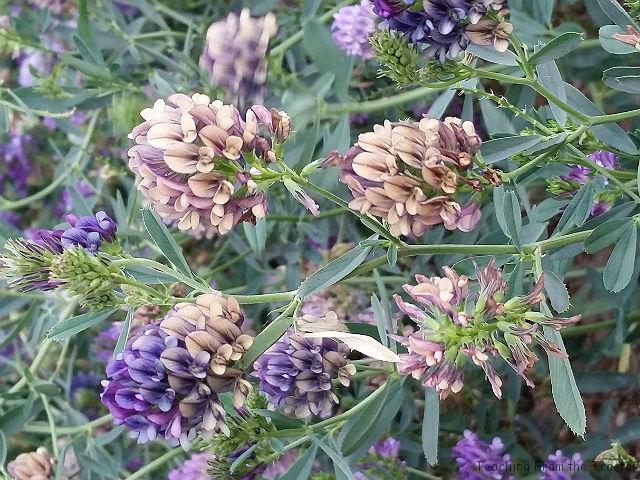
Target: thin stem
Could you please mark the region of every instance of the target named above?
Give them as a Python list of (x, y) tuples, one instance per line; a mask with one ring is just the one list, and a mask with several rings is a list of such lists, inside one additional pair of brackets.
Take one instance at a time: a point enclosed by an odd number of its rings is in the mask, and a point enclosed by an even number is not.
[(340, 115), (353, 112), (373, 112), (386, 109), (394, 106), (401, 105), (426, 98), (431, 94), (439, 90), (432, 87), (420, 87), (420, 88), (384, 98), (360, 102), (352, 102), (340, 104), (333, 104), (325, 105), (321, 112), (322, 115), (329, 117)]
[(237, 300), (239, 304), (257, 304), (277, 302), (288, 302), (294, 299), (296, 294), (296, 290), (286, 292), (266, 294), (250, 295), (232, 295)]
[(39, 394), (47, 417), (48, 418), (49, 430), (51, 436), (53, 453), (55, 458), (59, 458), (59, 453), (57, 432), (55, 422), (48, 399), (44, 394)]
[(338, 208), (321, 211), (319, 215), (315, 216), (311, 215), (268, 215), (266, 218), (267, 221), (284, 222), (292, 222), (296, 223), (301, 222), (313, 222), (321, 219), (335, 216), (340, 215), (343, 213), (348, 212), (348, 208), (342, 207)]
[[(45, 359), (47, 355), (49, 348), (53, 345), (53, 341), (46, 339), (42, 344), (36, 356), (28, 369), (30, 373), (34, 374)], [(28, 383), (26, 377), (22, 377), (19, 381), (14, 384), (9, 390), (8, 393), (14, 393), (20, 390), (24, 385)]]
[(433, 480), (441, 480), (441, 477), (438, 477), (422, 471), (409, 467), (405, 467), (406, 471), (422, 478)]
[(214, 291), (209, 285), (194, 278), (185, 275), (172, 268), (158, 262), (152, 260), (139, 258), (124, 258), (124, 259), (113, 260), (113, 264), (119, 266), (126, 268), (128, 266), (140, 266), (149, 268), (168, 275), (181, 282), (189, 286), (195, 290), (202, 293), (210, 293)]
[(174, 458), (184, 453), (183, 449), (175, 447), (171, 449), (167, 452), (150, 463), (144, 466), (134, 473), (126, 478), (125, 480), (133, 480), (140, 479), (159, 468)]
[(616, 122), (627, 119), (634, 118), (640, 116), (640, 109), (635, 109), (629, 111), (606, 115), (602, 115), (596, 116), (591, 117), (589, 124), (592, 125), (597, 125)]
[[(103, 425), (111, 423), (113, 419), (112, 415), (108, 414), (85, 424), (71, 427), (60, 427), (56, 430), (59, 435), (69, 435), (81, 432), (88, 432)], [(50, 427), (48, 424), (40, 422), (33, 422), (33, 424), (25, 425), (22, 430), (28, 433), (41, 433), (45, 434), (50, 432)]]

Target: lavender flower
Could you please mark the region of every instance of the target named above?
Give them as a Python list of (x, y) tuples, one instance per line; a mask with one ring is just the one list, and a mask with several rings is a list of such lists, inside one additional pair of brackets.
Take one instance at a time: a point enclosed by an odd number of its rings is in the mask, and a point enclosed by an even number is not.
[(208, 463), (211, 458), (210, 454), (206, 452), (198, 452), (200, 453), (195, 453), (188, 459), (179, 466), (170, 471), (168, 475), (168, 480), (207, 480), (211, 477), (207, 473)]
[(330, 339), (311, 339), (297, 333), (287, 333), (258, 359), (254, 364), (254, 371), (252, 375), (260, 379), (260, 390), (267, 395), (271, 408), (281, 407), (286, 414), (304, 418), (313, 414), (325, 418), (331, 415), (333, 407), (339, 400), (332, 389), (332, 382), (337, 379), (344, 385), (348, 385), (350, 378), (355, 372), (355, 367), (347, 362), (348, 346)]
[(374, 453), (385, 459), (398, 457), (401, 445), (400, 441), (391, 437), (389, 437), (384, 440), (376, 443), (370, 448), (370, 453), (374, 454)]
[(579, 453), (575, 453), (572, 457), (568, 457), (562, 454), (561, 450), (557, 450), (554, 454), (550, 454), (541, 469), (540, 474), (540, 480), (569, 480), (575, 477), (578, 472), (582, 470), (583, 462), (581, 455)]
[(158, 323), (144, 326), (128, 341), (125, 350), (107, 365), (107, 380), (103, 381), (104, 391), (100, 398), (111, 412), (117, 424), (124, 424), (130, 431), (130, 435), (142, 444), (162, 436), (173, 446), (180, 442), (184, 447), (200, 432), (206, 439), (216, 431), (229, 432), (224, 420), (225, 412), (218, 395), (227, 392), (233, 392), (234, 406), (241, 407), (251, 386), (242, 378), (243, 372), (230, 365), (239, 360), (254, 340), (240, 331), (243, 318), (237, 301), (214, 294), (197, 296), (194, 303), (179, 303)]
[(365, 59), (369, 59), (373, 57), (373, 50), (369, 40), (369, 36), (376, 31), (375, 15), (372, 9), (372, 3), (368, 0), (364, 0), (358, 5), (350, 6), (346, 6), (340, 9), (334, 16), (334, 21), (331, 27), (332, 33), (332, 37), (339, 48), (345, 51), (350, 55), (356, 56)]
[[(583, 185), (587, 183), (593, 174), (593, 170), (589, 167), (578, 165), (573, 165), (568, 174), (561, 176), (560, 178), (571, 185)], [(606, 151), (601, 150), (591, 153), (588, 158), (598, 165), (609, 170), (613, 170), (617, 168), (618, 164), (618, 158), (614, 153)], [(596, 194), (591, 214), (593, 216), (598, 216), (610, 210), (613, 205), (611, 199), (607, 198), (606, 192), (601, 192)], [(605, 186), (610, 182), (606, 176), (599, 176)], [(574, 190), (568, 193), (575, 193), (575, 188)]]
[(409, 2), (401, 0), (374, 0), (374, 12), (381, 17), (387, 19), (393, 17), (406, 10), (408, 4), (414, 2)]
[(469, 12), (469, 5), (467, 0), (423, 0), (424, 12), (433, 19), (434, 23), (438, 25), (437, 30), (443, 35), (448, 35), (457, 27), (458, 23), (464, 19)]
[(511, 459), (510, 455), (504, 453), (504, 445), (500, 438), (495, 437), (490, 444), (479, 439), (478, 435), (468, 430), (464, 430), (464, 437), (452, 448), (452, 454), (455, 458), (458, 465), (458, 480), (511, 480), (515, 478), (508, 474), (511, 467)]
[(12, 134), (7, 142), (0, 145), (0, 156), (2, 156), (2, 168), (0, 168), (0, 194), (5, 194), (8, 186), (11, 186), (15, 195), (21, 197), (26, 195), (29, 178), (34, 169), (33, 163), (31, 159), (32, 154), (31, 150), (37, 148), (36, 142), (31, 134)]

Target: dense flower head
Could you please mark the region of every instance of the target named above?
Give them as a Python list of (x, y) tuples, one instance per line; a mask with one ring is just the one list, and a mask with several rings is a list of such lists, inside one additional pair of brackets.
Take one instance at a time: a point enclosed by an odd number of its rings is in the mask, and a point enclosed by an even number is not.
[(551, 353), (563, 357), (567, 355), (555, 344), (545, 339), (540, 330), (540, 326), (546, 325), (558, 330), (578, 321), (580, 316), (568, 318), (552, 318), (530, 310), (543, 299), (541, 292), (543, 285), (541, 277), (529, 294), (503, 301), (507, 291), (507, 286), (503, 279), (503, 272), (491, 262), (484, 268), (476, 267), (477, 284), (473, 288), (479, 292), (472, 295), (471, 281), (466, 275), (459, 275), (449, 267), (444, 267), (445, 277), (431, 277), (416, 275), (417, 285), (404, 285), (404, 290), (416, 303), (405, 302), (398, 294), (394, 296), (397, 306), (417, 324), (418, 330), (397, 340), (408, 349), (408, 353), (400, 355), (399, 371), (422, 381), (423, 386), (437, 389), (441, 398), (445, 398), (451, 393), (457, 393), (463, 388), (464, 368), (469, 361), (483, 369), (496, 397), (501, 398), (502, 380), (498, 375), (493, 364), (500, 356), (531, 388), (533, 383), (526, 375), (538, 359), (531, 349), (532, 344), (537, 343)]
[(373, 57), (373, 50), (369, 40), (369, 36), (376, 31), (377, 28), (371, 2), (368, 0), (363, 0), (359, 5), (346, 6), (340, 9), (334, 16), (334, 20), (331, 27), (332, 33), (332, 37), (339, 48), (351, 55), (359, 57), (363, 59), (369, 59)]
[(468, 178), (467, 174), (473, 165), (473, 158), (482, 143), (472, 123), (449, 117), (442, 121), (425, 117), (419, 122), (406, 121), (394, 123), (387, 121), (382, 125), (374, 125), (374, 131), (359, 135), (357, 142), (347, 153), (341, 163), (340, 180), (348, 186), (354, 198), (348, 206), (362, 213), (368, 213), (388, 221), (392, 234), (398, 236), (422, 236), (429, 228), (442, 224), (449, 230), (471, 231), (479, 224), (481, 214), (478, 205), (472, 201), (461, 205), (456, 199), (458, 191), (463, 187), (473, 190), (480, 188), (477, 180)]
[(166, 100), (158, 99), (152, 108), (147, 108), (140, 112), (145, 121), (133, 129), (129, 136), (136, 144), (129, 149), (129, 166), (140, 178), (138, 187), (145, 199), (167, 223), (176, 223), (179, 229), (193, 231), (195, 235), (209, 238), (216, 234), (226, 235), (238, 222), (253, 222), (265, 216), (267, 205), (265, 194), (259, 190), (250, 173), (250, 160), (275, 161), (274, 144), (283, 142), (291, 131), (290, 119), (286, 113), (256, 105), (249, 109), (243, 119), (235, 106), (223, 104), (220, 100), (211, 101), (208, 96), (200, 94), (191, 95), (173, 94)]
[(200, 58), (199, 64), (208, 74), (211, 85), (223, 88), (233, 96), (233, 101), (240, 105), (249, 105), (253, 103), (263, 103), (265, 94), (264, 84), (267, 76), (267, 54), (270, 41), (274, 38), (278, 30), (275, 16), (271, 13), (259, 18), (252, 18), (248, 9), (244, 8), (239, 15), (232, 12), (225, 18), (210, 25), (207, 31), (203, 52)]
[(109, 408), (117, 424), (124, 424), (141, 444), (162, 436), (173, 446), (179, 442), (185, 446), (199, 431), (205, 438), (216, 432), (229, 432), (224, 420), (225, 412), (218, 395), (227, 392), (232, 392), (235, 407), (241, 407), (251, 386), (242, 378), (243, 372), (231, 366), (233, 362), (239, 360), (254, 340), (239, 330), (244, 318), (238, 304), (232, 297), (225, 298), (217, 294), (206, 294), (196, 298), (194, 303), (178, 303), (160, 322), (141, 327), (128, 341), (125, 350), (106, 366), (107, 380), (103, 381), (104, 390), (101, 396), (102, 402)]
[(339, 380), (342, 385), (348, 385), (351, 377), (355, 372), (355, 367), (347, 362), (347, 356), (350, 351), (346, 345), (328, 338), (318, 339), (305, 337), (299, 333), (288, 332), (255, 361), (252, 375), (260, 379), (260, 391), (267, 395), (270, 408), (281, 408), (287, 414), (302, 418), (315, 415), (325, 418), (331, 415), (334, 406), (339, 402), (333, 390), (333, 380)]
[(509, 471), (511, 464), (511, 459), (510, 455), (504, 453), (504, 446), (502, 441), (499, 437), (495, 437), (490, 443), (485, 442), (480, 439), (477, 434), (469, 430), (465, 430), (462, 439), (458, 441), (451, 451), (456, 461), (458, 469), (458, 474), (455, 479), (462, 480), (514, 480), (513, 476), (509, 475)]
[(505, 51), (509, 44), (509, 37), (513, 30), (512, 24), (503, 21), (507, 13), (505, 0), (423, 0), (418, 7), (407, 8), (406, 2), (398, 1), (376, 1), (374, 11), (383, 21), (382, 25), (387, 28), (404, 33), (410, 42), (422, 44), (426, 47), (424, 51), (427, 57), (436, 59), (444, 63), (447, 59), (454, 60), (472, 43), (482, 45), (492, 45), (499, 51)]
[(548, 456), (540, 471), (540, 480), (569, 480), (573, 478), (581, 471), (583, 463), (582, 456), (578, 453), (573, 454), (571, 457), (565, 456), (559, 449), (556, 452)]

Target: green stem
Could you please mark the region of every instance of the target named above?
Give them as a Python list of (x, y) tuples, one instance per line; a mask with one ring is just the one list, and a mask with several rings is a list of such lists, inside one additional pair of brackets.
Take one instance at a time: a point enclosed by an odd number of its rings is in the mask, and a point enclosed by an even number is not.
[(627, 119), (634, 118), (640, 116), (640, 109), (630, 110), (631, 111), (622, 112), (614, 114), (604, 115), (595, 116), (591, 117), (589, 124), (592, 125), (597, 125), (616, 122)]
[(218, 272), (226, 270), (229, 267), (243, 260), (253, 251), (249, 249), (241, 253), (240, 253), (226, 262), (223, 263), (217, 266), (209, 272), (209, 275), (212, 275)]
[(49, 195), (52, 192), (68, 178), (68, 172), (79, 165), (89, 145), (95, 129), (100, 112), (100, 110), (96, 110), (91, 118), (82, 143), (75, 157), (72, 161), (68, 168), (48, 185), (39, 191), (31, 195), (21, 199), (12, 201), (0, 197), (0, 211), (11, 210), (19, 208), (30, 204)]
[[(70, 427), (60, 427), (56, 429), (57, 433), (61, 435), (69, 435), (81, 432), (88, 432), (103, 425), (111, 423), (113, 419), (112, 415), (109, 414), (98, 418), (86, 424)], [(21, 430), (28, 433), (38, 433), (45, 434), (50, 432), (50, 427), (48, 423), (38, 422), (33, 422), (32, 424), (26, 425)]]
[(250, 295), (232, 295), (237, 300), (239, 304), (257, 304), (277, 302), (288, 302), (294, 299), (296, 292), (295, 290), (286, 292), (266, 294)]
[(561, 332), (562, 337), (565, 338), (573, 337), (582, 335), (607, 329), (616, 325), (616, 320), (607, 320), (588, 324), (575, 326), (564, 329)]
[(321, 115), (329, 117), (355, 112), (373, 112), (386, 109), (395, 106), (409, 103), (426, 98), (429, 94), (439, 91), (431, 87), (420, 87), (420, 88), (384, 98), (360, 102), (352, 102), (340, 104), (329, 104), (324, 106), (321, 111)]
[(48, 420), (49, 430), (51, 437), (53, 454), (55, 458), (59, 457), (58, 439), (56, 427), (55, 422), (48, 399), (44, 394), (39, 394)]
[(441, 480), (441, 478), (419, 470), (409, 467), (405, 467), (406, 471), (422, 478), (433, 480)]
[(152, 260), (139, 258), (124, 258), (124, 259), (113, 260), (113, 264), (126, 268), (128, 266), (139, 266), (149, 268), (170, 276), (182, 283), (189, 286), (198, 292), (205, 293), (210, 293), (214, 290), (209, 285), (194, 278), (186, 276), (174, 269), (158, 262)]
[(174, 447), (167, 452), (150, 463), (147, 464), (131, 475), (124, 480), (135, 480), (140, 479), (159, 468), (174, 458), (185, 453), (182, 449), (178, 447)]
[(267, 221), (284, 222), (292, 222), (296, 223), (301, 222), (313, 222), (325, 218), (327, 218), (339, 215), (343, 213), (348, 212), (348, 208), (341, 207), (339, 208), (331, 209), (320, 212), (319, 216), (307, 215), (268, 215), (266, 218)]

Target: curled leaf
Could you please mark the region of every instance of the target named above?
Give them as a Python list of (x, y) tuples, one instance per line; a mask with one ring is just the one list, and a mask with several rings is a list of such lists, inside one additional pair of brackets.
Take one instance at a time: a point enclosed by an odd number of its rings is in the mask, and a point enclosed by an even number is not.
[(335, 331), (325, 331), (302, 334), (308, 338), (330, 338), (342, 341), (350, 348), (359, 352), (371, 358), (392, 363), (396, 363), (400, 361), (399, 356), (376, 340), (366, 335)]

